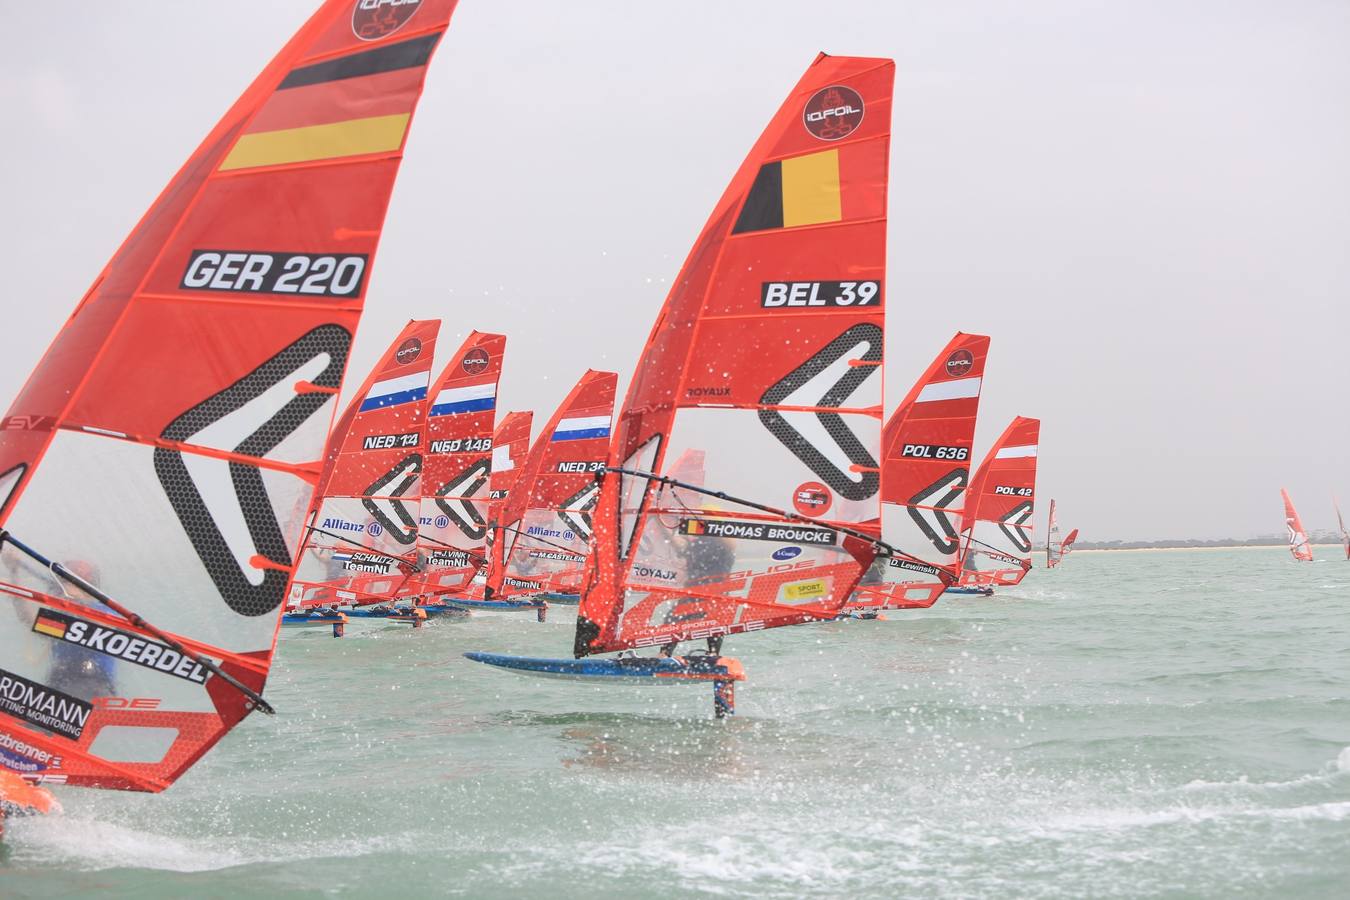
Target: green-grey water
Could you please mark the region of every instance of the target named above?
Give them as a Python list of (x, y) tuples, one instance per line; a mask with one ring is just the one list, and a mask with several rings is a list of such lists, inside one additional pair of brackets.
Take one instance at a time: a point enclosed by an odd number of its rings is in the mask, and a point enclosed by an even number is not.
[(1038, 571), (994, 599), (948, 597), (932, 610), (892, 614), (887, 621), (819, 624), (729, 639), (725, 651), (741, 658), (751, 679), (739, 689), (737, 718), (715, 722), (708, 688), (607, 687), (535, 680), (491, 670), (459, 657), (470, 648), (562, 657), (571, 645), (572, 615), (557, 608), (547, 624), (503, 613), (422, 628), (354, 627), (343, 641), (315, 632), (283, 635), (268, 694), (280, 715), (251, 717), (168, 792), (155, 796), (61, 789), (65, 815), (14, 823), (0, 868), (0, 897), (233, 895), (655, 897), (692, 894), (734, 896), (1329, 897), (1350, 893), (1350, 563), (1319, 547), (1320, 561), (1298, 566), (1281, 550), (1075, 554), (1059, 571)]

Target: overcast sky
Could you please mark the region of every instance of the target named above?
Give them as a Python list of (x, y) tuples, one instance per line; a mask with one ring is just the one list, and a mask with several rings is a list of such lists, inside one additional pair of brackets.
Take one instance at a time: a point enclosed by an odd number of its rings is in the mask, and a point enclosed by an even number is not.
[[(1057, 497), (1065, 527), (1081, 526), (1085, 539), (1245, 536), (1282, 530), (1279, 486), (1288, 485), (1310, 529), (1332, 526), (1331, 491), (1350, 501), (1350, 406), (1346, 400), (1350, 267), (1350, 2), (871, 0), (719, 0), (684, 4), (462, 0), (429, 78), (394, 196), (353, 359), (352, 385), (407, 318), (441, 316), (448, 348), (474, 327), (510, 335), (502, 403), (547, 415), (586, 366), (619, 371), (621, 392), (676, 270), (745, 153), (817, 51), (891, 57), (897, 61), (890, 209), (887, 394), (899, 397), (956, 329), (993, 336), (976, 451), (979, 456), (1014, 414), (1043, 418), (1039, 506)], [(234, 99), (314, 8), (318, 0), (233, 0), (229, 3), (80, 0), (46, 12), (15, 0), (0, 0), (11, 30), (0, 71), (6, 140), (1, 143), (6, 327), (0, 330), (0, 396), (7, 405), (55, 332), (141, 213)]]

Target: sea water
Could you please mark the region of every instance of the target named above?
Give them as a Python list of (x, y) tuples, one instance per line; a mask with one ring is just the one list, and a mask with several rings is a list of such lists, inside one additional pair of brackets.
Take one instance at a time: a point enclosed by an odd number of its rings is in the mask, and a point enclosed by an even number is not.
[(173, 787), (159, 796), (58, 788), (65, 815), (13, 823), (0, 867), (0, 896), (319, 896), (625, 897), (714, 896), (1109, 897), (1350, 896), (1350, 567), (1335, 548), (1318, 548), (1318, 562), (1297, 565), (1281, 550), (1079, 553), (992, 598), (948, 597), (931, 610), (889, 614), (886, 621), (817, 624), (729, 638), (724, 649), (746, 665), (735, 719), (714, 721), (710, 687), (611, 687), (529, 679), (468, 662), (465, 649), (566, 657), (571, 646), (573, 613), (556, 606), (545, 625), (528, 615), (488, 614), (423, 627), (353, 625), (340, 641), (321, 631), (284, 633), (267, 693), (279, 715), (251, 717)]

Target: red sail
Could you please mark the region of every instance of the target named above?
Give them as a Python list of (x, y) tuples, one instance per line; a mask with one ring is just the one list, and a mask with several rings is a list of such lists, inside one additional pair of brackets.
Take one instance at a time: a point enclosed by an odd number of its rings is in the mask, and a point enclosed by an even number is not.
[(1282, 488), (1281, 493), (1284, 504), (1289, 546), (1293, 558), (1298, 561), (1311, 561), (1313, 556), (1309, 539), (1290, 497), (1286, 490)]
[(617, 374), (589, 370), (577, 383), (537, 437), (519, 473), (515, 488), (503, 503), (494, 520), (494, 561), (488, 574), (488, 600), (545, 592), (573, 593), (589, 550), (593, 510), (598, 489), (597, 473), (603, 470), (611, 433)]
[(507, 413), (498, 424), (493, 436), (487, 517), (489, 525), (486, 537), (486, 558), (482, 561), (469, 586), (468, 596), (481, 599), (486, 586), (489, 569), (500, 566), (502, 560), (494, 551), (497, 536), (491, 523), (499, 521), (504, 505), (516, 483), (529, 452), (533, 415), (533, 411), (517, 411)]
[(1016, 585), (1031, 568), (1034, 496), (1040, 420), (1017, 416), (995, 443), (970, 483), (963, 530), (963, 571), (961, 583), (965, 585)]
[(519, 477), (529, 451), (533, 415), (533, 411), (514, 411), (508, 413), (499, 423), (493, 436), (488, 522), (496, 521), (500, 518), (501, 506), (509, 497)]
[(902, 401), (883, 431), (882, 495), (883, 537), (898, 553), (876, 564), (849, 608), (926, 608), (933, 605), (946, 587), (959, 579), (960, 533), (984, 368), (989, 350), (989, 337), (959, 333), (945, 347)]
[(416, 569), (419, 506), (425, 445), (426, 401), (440, 320), (411, 321), (393, 341), (355, 396), (330, 435), (324, 469), (310, 511), (296, 573), (291, 585), (290, 606), (297, 608), (380, 602), (415, 592), (408, 585)]
[(1079, 529), (1075, 528), (1070, 531), (1063, 541), (1061, 548), (1061, 556), (1067, 555), (1071, 552), (1079, 534)]
[[(447, 25), (455, 0), (426, 0), (394, 10), (369, 10), (362, 0), (328, 0), (298, 32), (219, 122), (133, 230), (69, 318), (12, 406), (0, 432), (0, 522), (17, 540), (66, 565), (175, 642), (211, 661), (250, 690), (261, 690), (271, 662), (286, 585), (364, 298), (385, 213), (428, 61)], [(0, 565), (0, 685), (11, 700), (0, 707), (0, 762), (35, 780), (157, 792), (175, 780), (251, 709), (243, 693), (158, 638), (53, 575), (6, 542)]]
[[(894, 65), (890, 60), (820, 55), (761, 135), (720, 200), (676, 279), (641, 356), (617, 425), (609, 462), (632, 473), (607, 475), (597, 510), (594, 556), (581, 602), (574, 650), (579, 655), (762, 629), (835, 616), (876, 554), (874, 544), (845, 532), (880, 534), (880, 443), (887, 174)], [(724, 500), (681, 511), (669, 486), (650, 477), (668, 475), (670, 463), (695, 446), (705, 451), (707, 487), (764, 507)], [(689, 560), (684, 576), (661, 563), (669, 545)]]
[(429, 597), (464, 589), (486, 560), (496, 398), (506, 342), (505, 335), (472, 332), (446, 367), (428, 401), (428, 431), (418, 540), (422, 569), (411, 581), (409, 590)]

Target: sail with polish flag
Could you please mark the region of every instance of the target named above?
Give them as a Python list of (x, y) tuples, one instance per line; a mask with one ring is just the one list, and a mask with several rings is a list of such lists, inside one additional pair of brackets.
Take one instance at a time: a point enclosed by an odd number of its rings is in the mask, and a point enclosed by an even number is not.
[(962, 586), (1014, 585), (1020, 583), (1032, 566), (1032, 523), (1040, 420), (1020, 417), (1015, 418), (995, 443), (971, 480), (962, 535)]
[(852, 610), (922, 608), (932, 606), (947, 587), (959, 579), (960, 534), (983, 376), (990, 340), (987, 336), (958, 333), (934, 360), (899, 405), (883, 431), (882, 492), (882, 536), (897, 553), (876, 563), (848, 607)]

